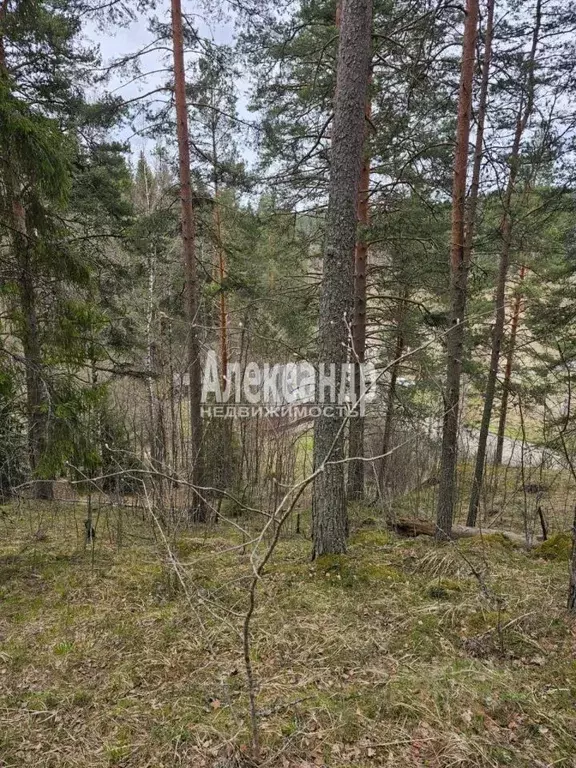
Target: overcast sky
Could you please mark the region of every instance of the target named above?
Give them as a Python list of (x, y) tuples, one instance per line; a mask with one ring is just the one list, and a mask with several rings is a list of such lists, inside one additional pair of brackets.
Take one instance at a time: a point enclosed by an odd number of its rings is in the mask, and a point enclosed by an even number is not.
[[(102, 30), (92, 23), (86, 28), (85, 33), (89, 41), (99, 45), (104, 66), (125, 55), (136, 53), (152, 43), (155, 37), (148, 31), (149, 18), (143, 16), (126, 27), (109, 28)], [(152, 51), (139, 59), (142, 73), (151, 73), (144, 78), (134, 81), (130, 74), (114, 75), (108, 83), (100, 88), (96, 95), (102, 95), (106, 92), (112, 92), (126, 99), (131, 99), (147, 93), (167, 81), (167, 72), (156, 73), (155, 71), (166, 67), (167, 61), (171, 67), (171, 58), (167, 52)], [(195, 12), (199, 4), (184, 1), (183, 10), (199, 32), (200, 36), (220, 44), (232, 44), (234, 40), (234, 26), (230, 20), (213, 18), (208, 18), (207, 14)], [(120, 131), (121, 140), (129, 140), (133, 154), (138, 154), (143, 149), (148, 152), (154, 143), (136, 134), (127, 126)], [(238, 110), (242, 117), (253, 119), (254, 115), (248, 115), (246, 109), (248, 82), (242, 79), (237, 85), (239, 93)], [(153, 14), (161, 21), (169, 22), (170, 18), (169, 4), (168, 0), (162, 0)], [(248, 149), (243, 153), (247, 159), (253, 159), (253, 152)], [(141, 129), (144, 124), (140, 122), (135, 128)]]

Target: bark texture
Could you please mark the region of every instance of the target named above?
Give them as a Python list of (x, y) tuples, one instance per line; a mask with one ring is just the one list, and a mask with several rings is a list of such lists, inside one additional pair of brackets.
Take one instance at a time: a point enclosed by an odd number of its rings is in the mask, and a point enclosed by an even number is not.
[[(368, 142), (369, 130), (372, 109), (370, 95), (367, 96), (365, 110), (365, 143), (364, 158), (361, 171), (357, 210), (359, 229), (354, 254), (354, 300), (352, 324), (353, 360), (356, 370), (355, 380), (356, 384), (356, 401), (360, 395), (360, 366), (365, 360), (366, 338), (366, 309), (367, 293), (366, 280), (368, 251), (367, 230), (370, 220), (369, 210), (370, 180), (370, 155)], [(364, 461), (350, 461), (348, 468), (348, 498), (358, 500), (364, 497)], [(349, 429), (349, 457), (364, 457), (364, 418), (359, 415), (351, 419)]]
[(220, 288), (219, 293), (219, 322), (220, 344), (221, 384), (223, 391), (226, 387), (228, 372), (228, 350), (227, 327), (227, 311), (225, 285), (226, 271), (226, 258), (222, 238), (222, 229), (218, 183), (215, 178), (215, 188), (213, 218), (216, 242), (217, 258), (217, 275)]
[[(176, 114), (179, 163), (179, 178), (181, 209), (181, 227), (186, 294), (186, 313), (188, 324), (187, 349), (189, 377), (189, 397), (191, 441), (192, 480), (193, 486), (203, 486), (203, 428), (201, 414), (201, 366), (198, 318), (199, 303), (198, 298), (198, 283), (195, 248), (195, 220), (191, 181), (185, 70), (181, 0), (171, 0), (171, 12), (174, 70), (174, 87)], [(191, 515), (198, 522), (206, 520), (207, 511), (201, 495), (196, 494), (192, 502)]]
[[(365, 105), (370, 62), (372, 7), (372, 0), (343, 0), (341, 8), (340, 37), (338, 54), (335, 108), (332, 137), (330, 177), (323, 265), (323, 282), (320, 306), (318, 363), (327, 365), (336, 364), (337, 371), (348, 358), (350, 344), (349, 327), (352, 306), (353, 262), (357, 222), (356, 209), (364, 141)], [(345, 420), (340, 416), (324, 414), (316, 420), (314, 432), (314, 460), (316, 470), (320, 470), (314, 482), (313, 497), (313, 556), (344, 552), (346, 548), (347, 516), (343, 463), (327, 463), (343, 461)]]
[(458, 103), (458, 112), (453, 181), (450, 267), (451, 309), (450, 328), (446, 338), (447, 369), (445, 389), (443, 395), (443, 431), (440, 467), (440, 479), (437, 510), (437, 539), (448, 539), (451, 535), (455, 501), (459, 405), (468, 270), (465, 242), (465, 218), (466, 186), (475, 54), (479, 11), (478, 0), (467, 0)]
[[(505, 530), (488, 528), (476, 528), (459, 525), (454, 525), (452, 531), (453, 539), (488, 536), (500, 536), (517, 545), (527, 549), (533, 548), (541, 542), (540, 538), (527, 541), (526, 536), (518, 533)], [(428, 520), (417, 518), (398, 518), (394, 523), (394, 527), (399, 534), (410, 537), (414, 537), (422, 535), (435, 536), (436, 527), (434, 523)]]
[[(28, 430), (28, 453), (30, 466), (33, 475), (37, 475), (42, 459), (47, 447), (48, 412), (42, 370), (42, 352), (37, 310), (37, 301), (32, 266), (32, 246), (28, 231), (26, 212), (18, 191), (18, 182), (8, 170), (5, 180), (6, 214), (10, 221), (12, 245), (18, 268), (18, 279), (20, 306), (23, 324), (21, 338), (23, 350), (26, 384), (26, 399)], [(51, 481), (37, 479), (33, 488), (36, 498), (50, 499), (54, 496)], [(4, 37), (0, 34), (0, 77), (7, 76), (7, 69)], [(8, 8), (8, 0), (4, 0), (0, 5), (0, 31), (5, 20)]]
[[(20, 200), (13, 196), (12, 201), (13, 245), (17, 259), (19, 272), (18, 283), (23, 326), (21, 337), (24, 359), (26, 383), (26, 400), (27, 408), (29, 461), (33, 476), (37, 476), (47, 448), (48, 413), (43, 376), (43, 366), (39, 324), (38, 320), (36, 290), (34, 283), (30, 241), (28, 236), (25, 210)], [(33, 487), (35, 498), (49, 499), (53, 497), (52, 484), (49, 480), (36, 479)]]

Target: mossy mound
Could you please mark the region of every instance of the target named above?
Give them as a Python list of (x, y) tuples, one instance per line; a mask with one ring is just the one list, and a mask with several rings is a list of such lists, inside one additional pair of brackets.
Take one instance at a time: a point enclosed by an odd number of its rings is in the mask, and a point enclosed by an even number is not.
[(189, 558), (192, 554), (198, 551), (201, 547), (197, 541), (193, 539), (185, 537), (179, 537), (173, 544), (173, 548), (178, 558), (183, 559)]
[(402, 575), (396, 570), (386, 564), (377, 562), (356, 561), (348, 556), (336, 555), (326, 555), (317, 558), (314, 565), (316, 574), (324, 578), (330, 584), (347, 588), (351, 588), (355, 586), (386, 581), (398, 581)]
[(444, 578), (436, 579), (427, 586), (425, 590), (425, 594), (428, 598), (438, 600), (447, 600), (452, 598), (457, 594), (462, 591), (462, 584), (456, 580)]
[(371, 529), (369, 530), (363, 529), (356, 532), (351, 538), (350, 545), (368, 548), (371, 547), (381, 547), (390, 545), (391, 541), (389, 533), (385, 530)]
[(569, 560), (572, 552), (572, 535), (567, 532), (562, 532), (553, 535), (543, 543), (534, 548), (533, 552), (537, 556), (542, 557), (548, 560)]
[(460, 539), (458, 543), (461, 548), (471, 548), (469, 549), (492, 547), (500, 547), (509, 550), (517, 549), (520, 545), (508, 537), (503, 533), (480, 534)]
[(359, 580), (365, 583), (372, 583), (386, 581), (398, 581), (402, 579), (402, 575), (399, 571), (392, 567), (383, 563), (370, 563), (368, 562), (357, 568), (357, 572)]
[(344, 555), (324, 555), (317, 558), (314, 563), (314, 568), (317, 575), (324, 578), (328, 583), (345, 587), (352, 587), (358, 580), (358, 576), (355, 572), (349, 559)]

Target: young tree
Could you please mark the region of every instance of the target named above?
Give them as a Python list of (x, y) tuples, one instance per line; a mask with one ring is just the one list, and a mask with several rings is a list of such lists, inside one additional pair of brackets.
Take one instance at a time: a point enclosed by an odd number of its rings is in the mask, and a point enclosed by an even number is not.
[[(182, 13), (180, 0), (172, 0), (171, 5), (172, 33), (174, 68), (174, 87), (177, 127), (182, 232), (182, 243), (186, 290), (186, 310), (188, 325), (187, 362), (189, 374), (189, 397), (191, 441), (192, 484), (199, 489), (203, 483), (203, 429), (201, 413), (201, 356), (199, 332), (199, 294), (195, 247), (195, 224), (190, 165), (190, 154), (184, 57), (184, 42)], [(193, 519), (199, 522), (206, 521), (207, 513), (201, 490), (198, 490), (194, 501), (192, 515)]]
[(443, 427), (437, 512), (437, 537), (442, 540), (451, 536), (454, 507), (458, 435), (458, 414), (463, 341), (463, 328), (465, 313), (467, 285), (467, 269), (465, 239), (465, 217), (466, 185), (475, 55), (478, 21), (478, 0), (468, 0), (466, 8), (459, 93), (452, 200), (452, 222), (450, 263), (451, 309), (450, 326), (446, 340), (447, 369), (443, 401)]
[(491, 344), (490, 365), (484, 395), (484, 404), (480, 428), (474, 474), (466, 525), (475, 526), (483, 480), (488, 436), (495, 394), (502, 342), (504, 335), (506, 315), (506, 285), (511, 253), (513, 229), (512, 202), (520, 169), (521, 143), (535, 104), (536, 72), (536, 59), (542, 25), (542, 0), (537, 0), (535, 11), (534, 23), (530, 50), (523, 69), (524, 81), (515, 123), (514, 135), (508, 162), (508, 176), (502, 202), (503, 212), (500, 226), (501, 242), (500, 259), (495, 294), (495, 318)]
[(515, 348), (521, 313), (523, 304), (522, 291), (522, 286), (526, 273), (526, 265), (522, 263), (518, 277), (518, 284), (516, 289), (517, 293), (514, 299), (505, 369), (502, 385), (502, 398), (500, 408), (500, 412), (497, 437), (497, 443), (495, 455), (495, 464), (500, 465), (502, 461), (508, 406)]
[[(336, 82), (335, 106), (330, 157), (330, 174), (323, 267), (323, 282), (320, 308), (318, 360), (319, 367), (334, 364), (338, 372), (348, 357), (350, 312), (352, 304), (353, 260), (356, 230), (356, 209), (364, 139), (365, 107), (370, 59), (372, 8), (371, 0), (344, 0), (342, 6)], [(324, 414), (316, 420), (314, 430), (314, 465), (317, 472), (313, 492), (313, 553), (315, 557), (330, 553), (342, 553), (346, 550), (347, 518), (343, 456), (345, 420), (341, 417)]]
[(25, 4), (4, 0), (0, 6), (0, 141), (2, 148), (0, 159), (0, 200), (6, 232), (9, 236), (13, 260), (10, 279), (17, 287), (19, 311), (15, 320), (15, 331), (21, 342), (25, 372), (30, 466), (37, 496), (51, 498), (51, 484), (39, 480), (47, 454), (49, 418), (48, 391), (43, 351), (44, 334), (39, 309), (39, 274), (66, 273), (66, 251), (57, 245), (63, 229), (56, 212), (60, 213), (70, 187), (74, 141), (61, 130), (65, 127), (73, 129), (83, 106), (78, 90), (87, 77), (87, 66), (94, 63), (94, 54), (78, 45), (80, 4), (72, 2), (65, 7), (49, 0), (31, 0)]

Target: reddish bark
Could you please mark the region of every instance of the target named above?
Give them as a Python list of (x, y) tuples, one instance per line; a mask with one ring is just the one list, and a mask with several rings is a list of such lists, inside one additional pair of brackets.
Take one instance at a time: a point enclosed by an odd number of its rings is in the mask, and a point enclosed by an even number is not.
[[(352, 324), (353, 361), (356, 368), (355, 382), (357, 386), (356, 399), (360, 396), (360, 366), (365, 360), (366, 336), (366, 300), (367, 296), (366, 281), (368, 244), (366, 238), (366, 229), (369, 225), (370, 167), (371, 160), (367, 141), (372, 109), (370, 95), (368, 95), (365, 107), (366, 122), (365, 127), (365, 149), (359, 184), (357, 214), (360, 231), (356, 241), (354, 257), (354, 298)], [(364, 417), (358, 416), (350, 420), (349, 435), (349, 457), (364, 457)], [(361, 499), (364, 495), (364, 461), (351, 461), (349, 465), (348, 486), (348, 497), (354, 499)]]
[(443, 403), (444, 410), (439, 492), (437, 511), (437, 538), (442, 539), (450, 538), (454, 511), (458, 432), (458, 416), (463, 344), (463, 327), (465, 311), (467, 286), (467, 271), (465, 240), (466, 184), (475, 56), (479, 10), (477, 0), (467, 0), (461, 65), (452, 198), (452, 217), (450, 262), (451, 270), (451, 327), (447, 337), (447, 372)]
[[(181, 229), (186, 290), (186, 313), (188, 324), (188, 340), (187, 349), (188, 355), (192, 477), (192, 482), (195, 487), (203, 485), (203, 429), (201, 413), (201, 371), (200, 344), (198, 322), (199, 295), (195, 248), (195, 220), (191, 180), (185, 69), (181, 0), (171, 0), (171, 11), (174, 69), (174, 90), (176, 111), (181, 209)], [(204, 521), (207, 515), (206, 508), (200, 492), (194, 495), (192, 515), (196, 521)]]

